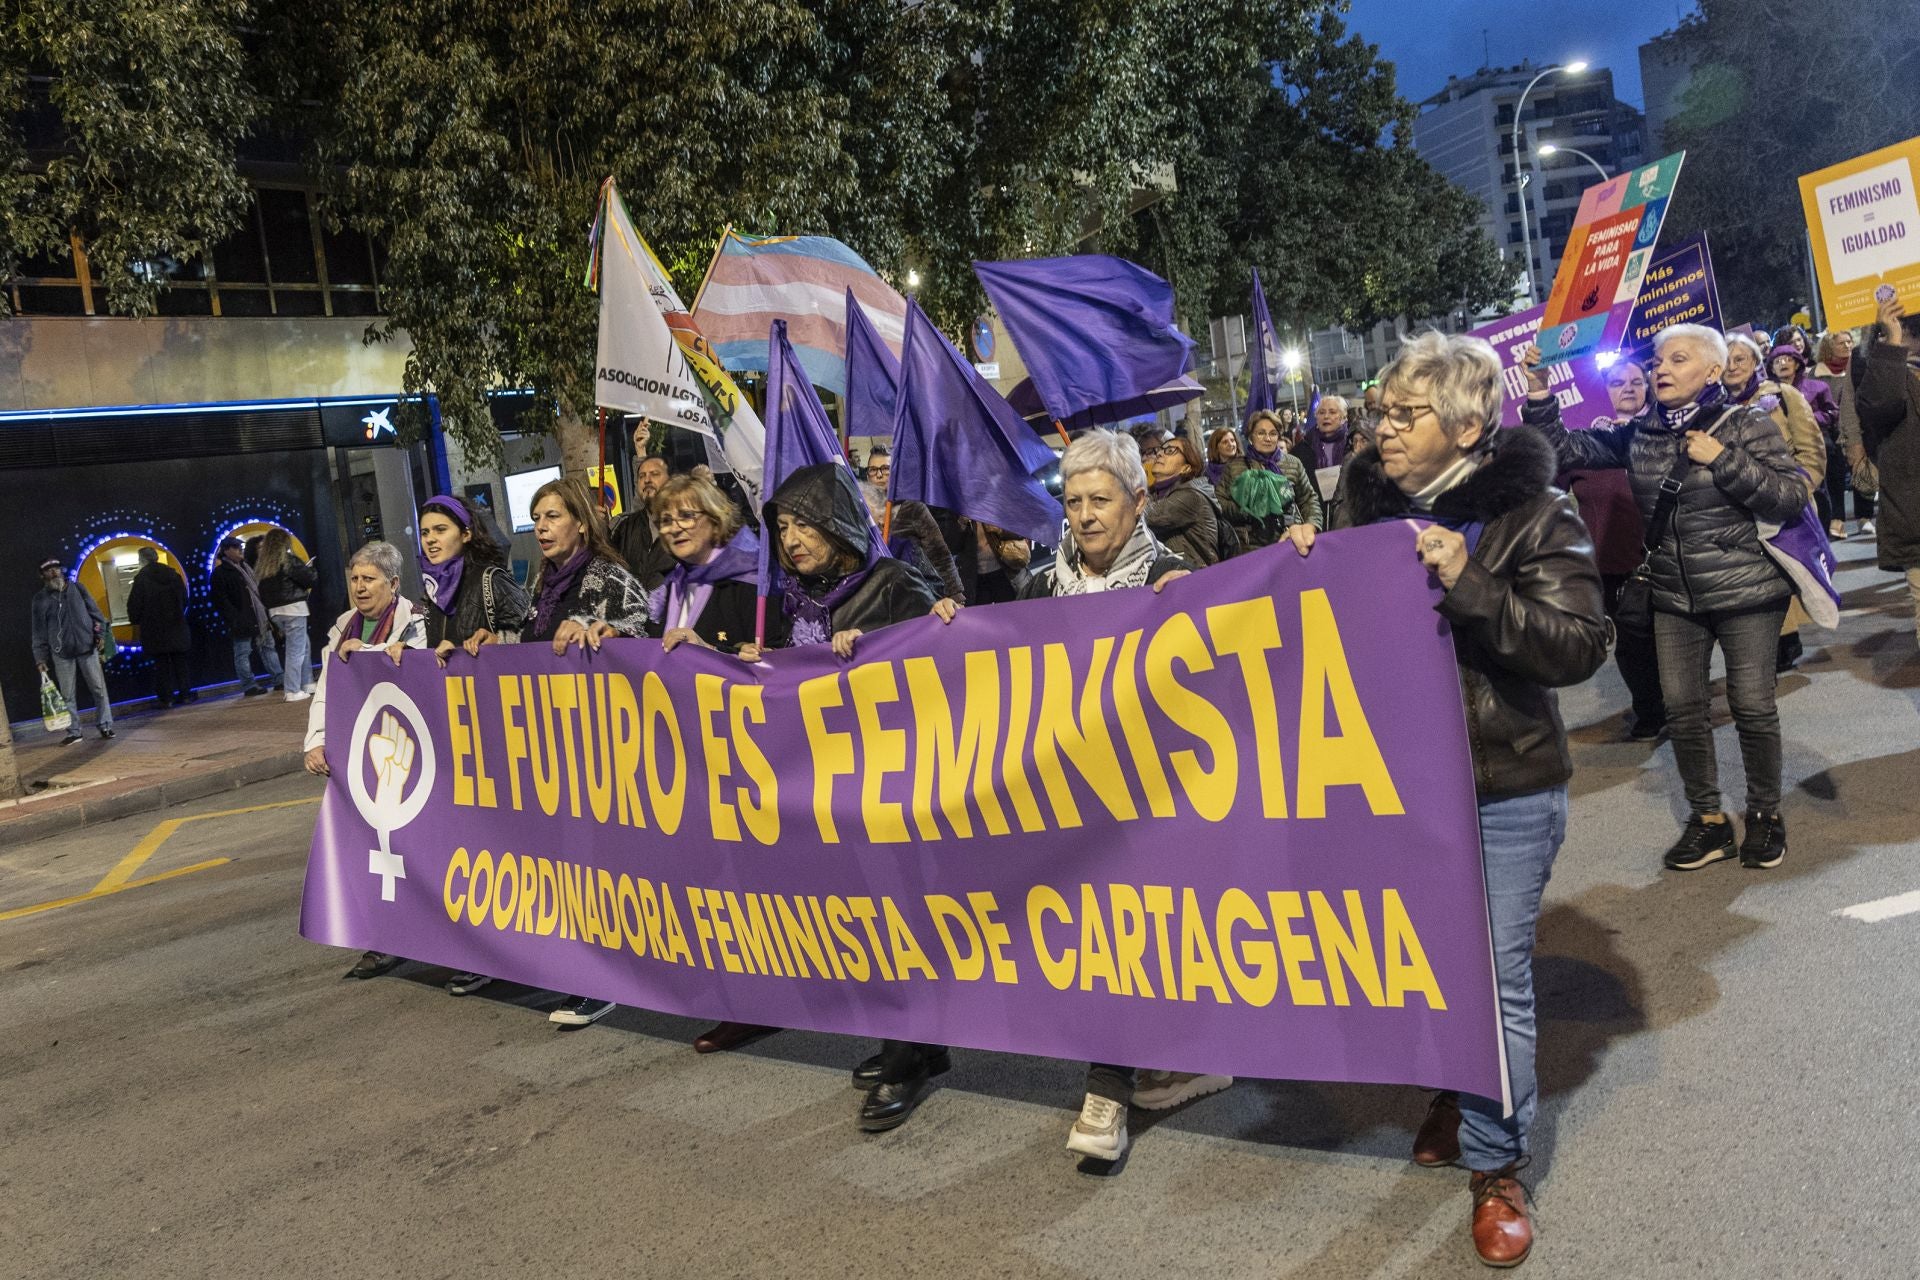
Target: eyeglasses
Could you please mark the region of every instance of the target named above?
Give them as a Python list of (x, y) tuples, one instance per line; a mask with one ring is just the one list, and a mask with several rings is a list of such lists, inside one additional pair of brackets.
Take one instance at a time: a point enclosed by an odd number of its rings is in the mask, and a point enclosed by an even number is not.
[(1166, 443), (1147, 450), (1143, 456), (1150, 459), (1171, 454), (1177, 454), (1181, 452), (1177, 444), (1171, 443)]
[(661, 516), (660, 523), (663, 528), (692, 527), (708, 517), (704, 511), (692, 510), (683, 510)]
[(1396, 432), (1411, 430), (1415, 422), (1421, 415), (1431, 411), (1433, 407), (1430, 403), (1407, 403), (1383, 407), (1379, 427), (1390, 427)]

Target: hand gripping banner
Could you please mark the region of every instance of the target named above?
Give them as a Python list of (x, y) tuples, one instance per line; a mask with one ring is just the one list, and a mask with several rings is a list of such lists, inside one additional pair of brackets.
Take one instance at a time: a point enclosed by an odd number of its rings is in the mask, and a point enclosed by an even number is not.
[(1452, 643), (1404, 525), (1324, 536), (1306, 560), (1283, 544), (1151, 590), (997, 605), (862, 636), (854, 664), (817, 645), (746, 664), (694, 647), (625, 640), (557, 659), (545, 645), (496, 646), (438, 667), (430, 653), (328, 655), (328, 784), (311, 851), (300, 929), (309, 938), (695, 1017), (1240, 1076), (1411, 1083), (1506, 1097), (1470, 760)]

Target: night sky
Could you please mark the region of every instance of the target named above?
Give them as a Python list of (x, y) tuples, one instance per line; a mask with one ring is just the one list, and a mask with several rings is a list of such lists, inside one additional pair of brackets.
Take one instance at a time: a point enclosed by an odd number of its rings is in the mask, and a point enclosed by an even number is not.
[(1642, 107), (1637, 48), (1644, 41), (1676, 26), (1691, 0), (1614, 0), (1603, 7), (1543, 0), (1453, 0), (1439, 5), (1430, 0), (1353, 0), (1346, 21), (1351, 30), (1380, 46), (1382, 57), (1397, 64), (1399, 92), (1415, 102), (1439, 90), (1450, 75), (1466, 75), (1490, 60), (1495, 66), (1516, 64), (1530, 56), (1539, 65), (1582, 58), (1613, 72), (1617, 97)]

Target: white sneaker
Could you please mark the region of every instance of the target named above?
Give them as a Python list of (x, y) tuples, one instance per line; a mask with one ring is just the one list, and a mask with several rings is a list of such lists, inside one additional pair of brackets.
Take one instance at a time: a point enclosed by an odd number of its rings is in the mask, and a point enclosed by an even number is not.
[(1859, 533), (1863, 536), (1874, 536), (1877, 532), (1876, 522), (1872, 519), (1868, 519), (1862, 521), (1859, 527)]
[(1149, 1111), (1165, 1110), (1228, 1088), (1233, 1084), (1233, 1076), (1160, 1071), (1148, 1071), (1142, 1073), (1133, 1098), (1133, 1105)]
[(285, 695), (285, 700), (290, 703), (300, 702), (307, 699), (311, 696), (306, 690), (299, 690), (297, 691), (288, 691)]
[(1126, 1108), (1114, 1101), (1090, 1093), (1085, 1096), (1082, 1111), (1071, 1129), (1067, 1143), (1067, 1150), (1079, 1155), (1107, 1161), (1117, 1160), (1127, 1149)]

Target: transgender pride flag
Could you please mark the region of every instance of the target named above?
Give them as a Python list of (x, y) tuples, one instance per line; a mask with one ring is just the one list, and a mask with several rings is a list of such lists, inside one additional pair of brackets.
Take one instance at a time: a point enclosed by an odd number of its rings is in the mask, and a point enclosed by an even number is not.
[(729, 371), (766, 371), (769, 367), (769, 333), (772, 320), (786, 320), (789, 341), (813, 384), (844, 395), (846, 385), (845, 360), (846, 341), (845, 304), (851, 291), (887, 345), (898, 355), (904, 334), (906, 301), (857, 254), (837, 239), (821, 236), (747, 236), (727, 230), (706, 282), (693, 308), (693, 321), (712, 347), (721, 365)]

